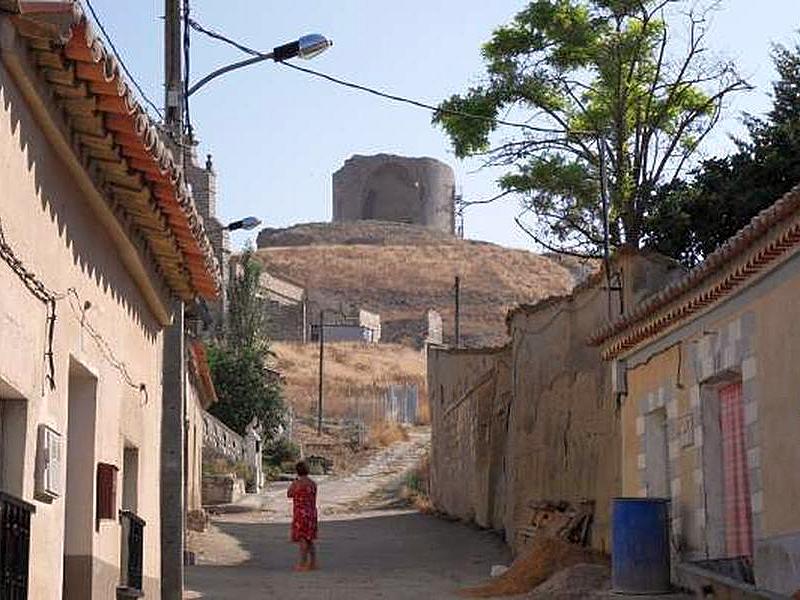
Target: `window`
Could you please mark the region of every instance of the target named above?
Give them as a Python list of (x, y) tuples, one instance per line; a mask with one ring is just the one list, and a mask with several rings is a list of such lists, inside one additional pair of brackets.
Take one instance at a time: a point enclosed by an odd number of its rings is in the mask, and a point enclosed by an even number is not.
[(116, 484), (118, 467), (105, 463), (98, 463), (97, 468), (96, 495), (96, 518), (98, 521), (104, 519), (111, 519), (116, 520)]
[(136, 513), (138, 509), (138, 480), (139, 458), (139, 452), (137, 448), (130, 446), (125, 446), (123, 454), (122, 493), (122, 509)]

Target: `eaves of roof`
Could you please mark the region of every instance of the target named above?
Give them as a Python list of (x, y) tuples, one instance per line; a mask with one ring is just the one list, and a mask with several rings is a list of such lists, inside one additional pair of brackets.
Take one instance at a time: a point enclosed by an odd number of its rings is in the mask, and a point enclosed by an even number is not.
[(624, 315), (595, 332), (589, 339), (590, 344), (603, 347), (603, 358), (611, 359), (657, 335), (680, 322), (708, 309), (745, 286), (755, 278), (771, 270), (800, 245), (800, 186), (797, 186), (768, 208), (759, 213), (750, 223), (729, 239), (697, 267)]
[(189, 364), (190, 374), (195, 378), (198, 383), (198, 389), (200, 393), (202, 406), (205, 411), (218, 401), (213, 379), (208, 362), (207, 354), (203, 342), (199, 340), (193, 340), (188, 344)]
[(38, 74), (62, 111), (73, 150), (99, 191), (120, 208), (132, 227), (143, 239), (156, 270), (173, 293), (185, 301), (199, 296), (209, 299), (216, 298), (221, 282), (219, 266), (184, 177), (183, 169), (163, 140), (160, 131), (137, 101), (121, 72), (118, 62), (95, 33), (78, 2), (30, 2), (15, 0), (1, 0), (0, 8), (13, 14), (9, 18), (27, 48), (31, 66)]

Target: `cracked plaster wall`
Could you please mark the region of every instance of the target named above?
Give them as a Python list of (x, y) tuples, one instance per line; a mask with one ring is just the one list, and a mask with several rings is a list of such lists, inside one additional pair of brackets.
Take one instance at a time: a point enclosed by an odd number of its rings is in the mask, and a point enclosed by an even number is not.
[[(597, 503), (592, 545), (607, 551), (610, 547), (610, 499), (621, 492), (621, 440), (616, 401), (611, 391), (610, 365), (602, 361), (598, 349), (585, 344), (588, 337), (608, 315), (608, 296), (601, 282), (541, 309), (515, 311), (510, 322), (511, 344), (503, 350), (467, 351), (431, 350), (428, 363), (429, 391), (433, 399), (433, 442), (432, 487), (435, 504), (444, 512), (504, 531), (507, 541), (516, 549), (518, 528), (528, 525), (530, 503), (536, 501), (579, 501), (590, 498)], [(674, 272), (673, 264), (632, 255), (619, 258), (616, 265), (623, 275), (625, 304), (630, 305), (660, 287)], [(613, 304), (618, 311), (618, 297)]]

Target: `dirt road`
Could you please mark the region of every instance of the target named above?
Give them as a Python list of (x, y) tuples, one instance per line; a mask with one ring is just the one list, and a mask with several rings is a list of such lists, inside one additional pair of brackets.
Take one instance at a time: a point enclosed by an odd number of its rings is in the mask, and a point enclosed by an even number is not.
[(409, 441), (386, 448), (350, 477), (319, 480), (319, 502), (321, 517), (319, 548), (320, 571), (295, 574), (290, 570), (296, 557), (296, 547), (288, 542), (289, 505), (285, 497), (285, 485), (276, 485), (260, 496), (248, 498), (246, 504), (251, 511), (215, 517), (213, 531), (192, 540), (201, 564), (187, 569), (188, 588), (199, 594), (193, 597), (219, 600), (280, 599), (295, 600), (440, 599), (455, 598), (454, 592), (461, 586), (475, 583), (486, 578), (492, 565), (509, 563), (508, 552), (497, 537), (461, 524), (447, 522), (406, 509), (391, 509), (392, 490), (426, 450), (428, 439), (426, 432), (416, 432)]

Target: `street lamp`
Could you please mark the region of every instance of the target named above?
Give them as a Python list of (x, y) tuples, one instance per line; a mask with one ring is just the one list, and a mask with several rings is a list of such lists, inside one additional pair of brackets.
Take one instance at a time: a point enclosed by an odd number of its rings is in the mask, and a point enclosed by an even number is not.
[(262, 224), (261, 220), (257, 218), (252, 216), (248, 216), (248, 217), (232, 222), (222, 228), (224, 230), (230, 231), (241, 230), (252, 230)]
[(282, 62), (294, 58), (311, 59), (326, 51), (334, 43), (320, 34), (309, 34), (289, 43), (274, 48), (271, 52), (259, 55), (219, 68), (203, 78), (188, 89), (187, 98), (194, 94), (197, 90), (212, 80), (224, 74), (244, 67), (271, 59), (275, 62)]

